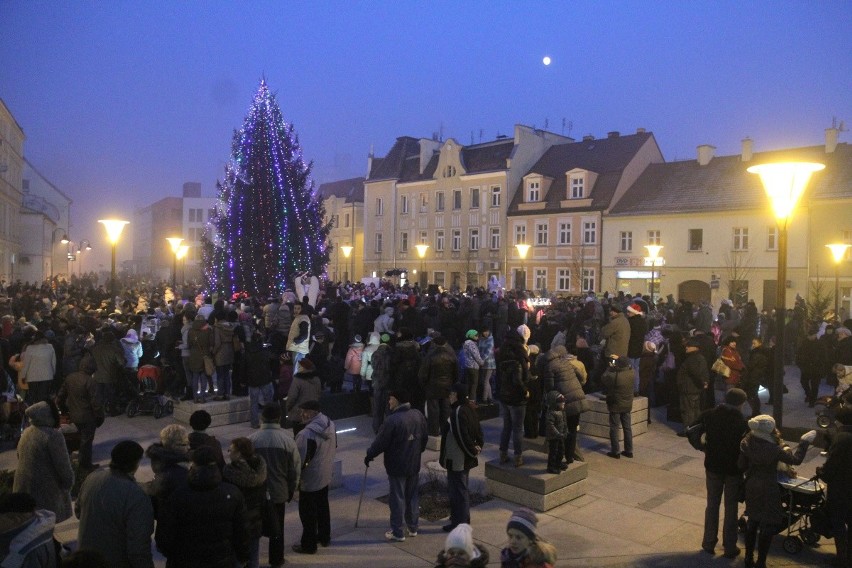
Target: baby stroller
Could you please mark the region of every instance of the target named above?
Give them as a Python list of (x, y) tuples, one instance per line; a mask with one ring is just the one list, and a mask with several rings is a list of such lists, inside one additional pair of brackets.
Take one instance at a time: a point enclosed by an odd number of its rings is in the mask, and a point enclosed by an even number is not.
[(852, 387), (848, 387), (841, 392), (831, 396), (826, 396), (816, 399), (815, 405), (820, 407), (816, 412), (816, 420), (818, 425), (822, 428), (828, 428), (834, 423), (836, 412), (841, 408), (849, 404), (852, 399)]
[(826, 507), (825, 490), (825, 485), (815, 477), (809, 479), (805, 478), (791, 478), (784, 476), (779, 476), (779, 484), (782, 494), (782, 504), (786, 514), (785, 525), (782, 529), (785, 534), (783, 545), (784, 550), (791, 554), (798, 554), (802, 549), (804, 544), (815, 546), (821, 537), (832, 538), (831, 525)]
[(151, 414), (158, 419), (165, 415), (172, 414), (174, 409), (173, 401), (167, 398), (163, 393), (160, 369), (154, 365), (143, 365), (137, 371), (138, 389), (138, 394), (127, 403), (126, 415), (131, 418), (139, 414)]

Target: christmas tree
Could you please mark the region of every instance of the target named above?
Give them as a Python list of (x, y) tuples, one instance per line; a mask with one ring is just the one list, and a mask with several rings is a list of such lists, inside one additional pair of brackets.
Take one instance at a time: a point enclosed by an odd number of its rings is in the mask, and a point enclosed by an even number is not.
[(330, 225), (324, 223), (324, 205), (315, 192), (310, 175), (312, 164), (304, 162), (300, 145), (292, 125), (285, 123), (279, 107), (265, 80), (261, 82), (241, 129), (234, 133), (231, 159), (225, 170), (225, 180), (217, 183), (219, 202), (212, 224), (214, 229), (212, 241), (201, 247), (210, 290), (231, 296), (242, 291), (251, 295), (271, 296), (279, 294), (292, 283), (294, 276), (305, 272), (316, 275), (324, 273), (329, 257), (327, 241)]

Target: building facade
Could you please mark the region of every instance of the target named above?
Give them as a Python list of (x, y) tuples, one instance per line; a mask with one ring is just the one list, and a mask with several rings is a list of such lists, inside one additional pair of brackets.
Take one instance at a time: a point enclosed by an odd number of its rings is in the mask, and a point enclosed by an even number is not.
[(23, 148), (25, 139), (24, 132), (2, 99), (0, 99), (0, 281), (11, 282), (17, 280), (16, 266), (20, 253), (20, 212), (23, 194), (22, 185), (24, 165)]
[[(82, 261), (76, 247), (78, 241), (62, 243), (63, 239), (79, 236), (72, 233), (70, 220), (72, 200), (45, 177), (25, 158), (22, 182), (22, 235), (40, 235), (40, 238), (22, 239), (19, 271), (20, 279), (36, 282), (54, 277), (67, 278), (80, 266), (74, 263)], [(81, 252), (86, 250), (87, 240)]]
[[(363, 277), (364, 215), (364, 177), (358, 177), (321, 184), (318, 192), (324, 204), (325, 210), (324, 223), (331, 223), (331, 229), (328, 239), (333, 248), (330, 257), (330, 262), (327, 270), (328, 278), (334, 282), (356, 281)], [(348, 257), (342, 247), (352, 247)]]

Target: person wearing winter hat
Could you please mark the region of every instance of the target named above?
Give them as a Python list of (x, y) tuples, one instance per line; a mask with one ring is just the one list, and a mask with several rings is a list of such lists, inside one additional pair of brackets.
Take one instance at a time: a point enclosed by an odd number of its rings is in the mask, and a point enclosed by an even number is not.
[(821, 380), (825, 373), (828, 362), (827, 352), (823, 343), (818, 339), (819, 325), (810, 324), (806, 337), (797, 350), (795, 360), (800, 372), (800, 383), (805, 393), (805, 398), (809, 407), (814, 407), (818, 393)]
[(508, 546), (501, 551), (501, 566), (505, 568), (552, 568), (556, 561), (556, 552), (554, 547), (537, 536), (536, 532), (538, 519), (534, 512), (526, 508), (522, 508), (512, 513), (506, 530), (509, 541)]
[(746, 393), (738, 388), (732, 388), (725, 395), (725, 403), (702, 412), (697, 422), (702, 424), (706, 439), (704, 450), (705, 454), (704, 462), (707, 493), (703, 538), (701, 548), (706, 553), (715, 554), (715, 547), (718, 541), (719, 513), (721, 502), (724, 494), (724, 518), (722, 528), (722, 539), (725, 558), (733, 558), (741, 553), (737, 545), (738, 498), (742, 481), (742, 475), (737, 466), (740, 442), (749, 429), (742, 412), (742, 406), (746, 401)]
[[(745, 473), (745, 502), (748, 519), (745, 541), (745, 566), (749, 568), (765, 568), (767, 555), (773, 535), (779, 532), (786, 518), (782, 502), (782, 494), (777, 478), (779, 464), (798, 465), (803, 461), (809, 446), (816, 438), (816, 431), (812, 430), (801, 436), (800, 442), (794, 452), (784, 442), (772, 416), (766, 415), (759, 415), (748, 421), (749, 432), (741, 441), (737, 467)], [(755, 544), (757, 548), (757, 560), (754, 559)]]
[(836, 566), (852, 566), (852, 496), (852, 486), (849, 482), (849, 473), (852, 469), (852, 408), (846, 406), (836, 410), (835, 417), (838, 430), (831, 443), (825, 464), (817, 468), (817, 474), (827, 485), (827, 505), (832, 527), (836, 549)]
[(468, 397), (472, 400), (476, 401), (480, 372), (480, 368), (484, 365), (484, 361), (479, 351), (478, 343), (479, 333), (474, 329), (469, 329), (466, 334), (466, 340), (462, 347), (462, 357), (464, 364), (464, 376), (463, 380), (468, 387)]
[[(606, 370), (601, 378), (607, 393), (606, 402), (609, 415), (609, 432), (611, 448), (606, 456), (617, 459), (622, 455), (628, 458), (633, 458), (633, 442), (631, 416), (633, 401), (633, 370), (626, 358), (622, 357), (612, 357)], [(619, 453), (619, 429), (623, 430), (624, 451)]]
[(321, 383), (313, 363), (310, 359), (301, 359), (295, 365), (294, 377), (289, 389), (286, 401), (286, 407), (288, 424), (293, 427), (294, 437), (303, 427), (299, 405), (310, 400), (319, 401), (322, 389)]
[(444, 549), (439, 552), (436, 567), (440, 568), (447, 567), (464, 567), (483, 568), (488, 565), (489, 555), (486, 550), (474, 544), (472, 535), (473, 529), (468, 523), (462, 523), (452, 530), (446, 538)]
[(643, 350), (644, 339), (648, 332), (648, 323), (641, 305), (634, 302), (627, 307), (627, 311), (628, 315), (627, 319), (630, 330), (628, 342), (627, 355), (634, 370), (634, 392), (638, 392), (640, 380), (639, 373), (640, 360)]
[(520, 335), (523, 340), (524, 344), (528, 343), (531, 336), (531, 331), (529, 327), (525, 324), (520, 324), (516, 329), (518, 335)]

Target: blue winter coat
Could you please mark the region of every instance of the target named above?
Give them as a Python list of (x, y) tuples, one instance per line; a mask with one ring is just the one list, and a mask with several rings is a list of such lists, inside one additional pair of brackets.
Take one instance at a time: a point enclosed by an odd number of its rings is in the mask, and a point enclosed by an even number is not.
[(419, 473), (421, 464), (421, 454), (425, 451), (428, 438), (427, 425), (425, 418), (420, 411), (411, 409), (410, 404), (406, 403), (401, 405), (388, 415), (367, 452), (367, 458), (371, 460), (384, 452), (384, 465), (388, 475), (398, 477), (415, 475)]

